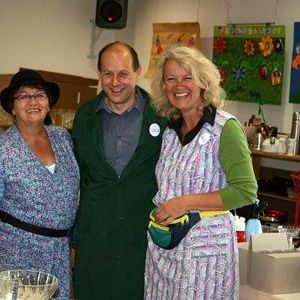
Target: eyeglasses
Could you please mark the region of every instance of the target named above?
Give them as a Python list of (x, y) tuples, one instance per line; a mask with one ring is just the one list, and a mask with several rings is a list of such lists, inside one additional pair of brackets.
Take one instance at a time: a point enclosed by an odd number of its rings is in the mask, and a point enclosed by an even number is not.
[(13, 98), (15, 100), (17, 100), (22, 103), (25, 103), (31, 100), (31, 98), (33, 98), (38, 101), (43, 101), (49, 98), (48, 97), (46, 94), (47, 93), (40, 92), (42, 93), (32, 94), (22, 94), (18, 95)]

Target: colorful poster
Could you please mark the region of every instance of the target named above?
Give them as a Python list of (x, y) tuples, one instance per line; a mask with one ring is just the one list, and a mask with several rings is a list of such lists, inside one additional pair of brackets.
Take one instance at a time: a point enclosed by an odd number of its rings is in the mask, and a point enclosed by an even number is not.
[(292, 58), (291, 68), (290, 89), (290, 93), (289, 102), (294, 103), (300, 103), (300, 22), (295, 22), (294, 25), (294, 40)]
[(175, 45), (182, 45), (192, 47), (200, 48), (200, 28), (199, 23), (153, 23), (153, 31), (151, 51), (150, 59), (148, 69), (145, 75), (146, 78), (152, 78), (155, 72), (155, 67), (158, 60), (160, 56), (166, 48)]
[(227, 94), (227, 99), (237, 101), (256, 102), (260, 105), (265, 104), (270, 104), (281, 105), (284, 59), (285, 37), (285, 26), (265, 25), (235, 25), (221, 26), (215, 26), (214, 31), (213, 58), (214, 63), (218, 66), (222, 79), (222, 85)]

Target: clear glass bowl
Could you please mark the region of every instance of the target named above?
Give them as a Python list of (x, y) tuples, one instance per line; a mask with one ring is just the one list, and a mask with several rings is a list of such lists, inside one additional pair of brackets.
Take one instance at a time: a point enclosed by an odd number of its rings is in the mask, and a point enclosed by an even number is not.
[(58, 286), (58, 279), (52, 275), (47, 273), (38, 271), (30, 270), (9, 270), (0, 272), (0, 300), (46, 300), (50, 299), (55, 292)]

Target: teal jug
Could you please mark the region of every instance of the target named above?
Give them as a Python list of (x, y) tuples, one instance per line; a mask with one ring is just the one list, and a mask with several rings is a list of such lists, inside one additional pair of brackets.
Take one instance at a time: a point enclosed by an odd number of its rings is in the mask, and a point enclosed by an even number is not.
[(257, 234), (261, 234), (263, 233), (262, 228), (261, 221), (260, 223), (259, 217), (260, 215), (267, 206), (269, 204), (265, 201), (262, 201), (258, 199), (256, 199), (254, 206), (253, 204), (253, 209), (252, 213), (251, 218), (249, 218), (246, 224), (245, 230), (246, 236), (246, 241), (249, 242), (251, 235)]

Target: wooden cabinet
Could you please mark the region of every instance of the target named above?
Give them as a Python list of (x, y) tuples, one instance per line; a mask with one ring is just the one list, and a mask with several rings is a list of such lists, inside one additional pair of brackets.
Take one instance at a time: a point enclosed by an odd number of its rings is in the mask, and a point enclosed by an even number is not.
[[(51, 111), (52, 118), (55, 125), (62, 126), (68, 128), (72, 127), (72, 119), (77, 109), (85, 102), (93, 98), (97, 95), (98, 80), (96, 79), (88, 78), (66, 74), (52, 72), (41, 70), (37, 70), (46, 81), (52, 81), (58, 84), (60, 88), (60, 97), (58, 102)], [(8, 114), (1, 108), (0, 113), (0, 126), (9, 126), (13, 123), (12, 117)], [(0, 90), (8, 86), (13, 74), (0, 74)]]
[[(300, 155), (296, 155), (290, 156), (285, 154), (273, 153), (266, 152), (259, 150), (251, 150), (254, 170), (257, 179), (259, 180), (263, 179), (268, 180), (275, 176), (288, 179), (291, 179), (290, 176), (295, 170), (291, 170), (281, 169), (276, 162), (283, 161), (295, 163), (296, 169), (300, 168)], [(295, 210), (296, 204), (296, 198), (294, 194), (294, 196), (282, 195), (272, 191), (264, 191), (258, 190), (258, 198), (262, 198), (268, 201), (270, 207), (282, 209), (289, 212), (289, 223), (294, 223), (295, 218), (295, 214), (299, 215), (299, 211)], [(266, 167), (262, 165), (262, 159), (272, 159), (274, 163), (274, 167)]]
[(65, 109), (71, 109), (76, 111), (83, 103), (91, 99), (96, 96), (97, 92), (98, 80), (94, 79), (71, 75), (57, 73), (40, 70), (36, 70), (41, 74), (44, 79), (48, 81), (52, 81), (58, 84), (60, 88), (60, 98), (58, 102), (55, 106), (56, 109), (62, 108)]

